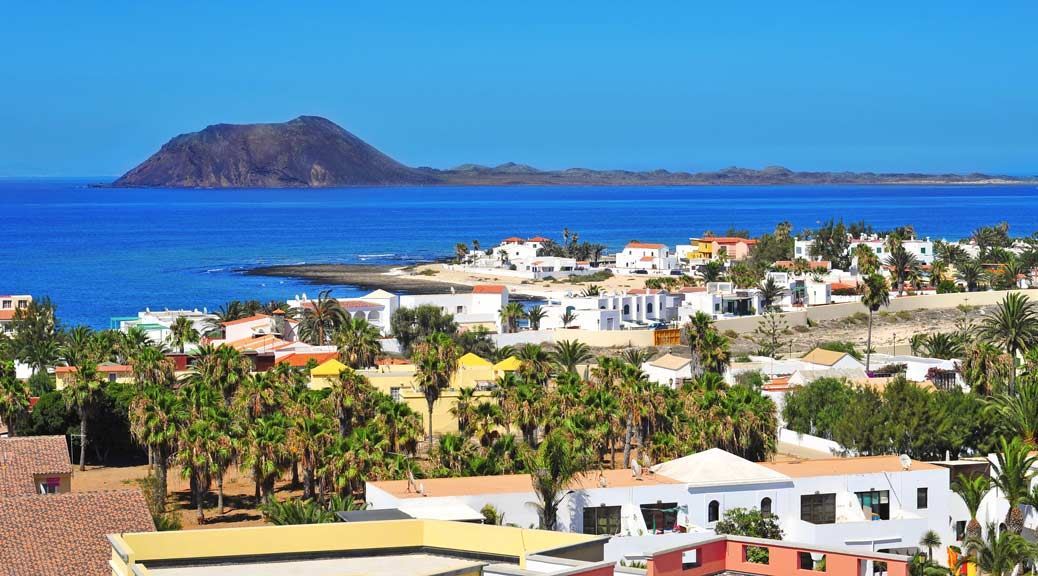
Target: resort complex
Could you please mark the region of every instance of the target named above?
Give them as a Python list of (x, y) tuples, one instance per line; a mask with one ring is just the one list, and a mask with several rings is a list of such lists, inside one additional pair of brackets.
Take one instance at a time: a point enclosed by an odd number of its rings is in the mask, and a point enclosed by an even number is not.
[(1038, 392), (1038, 306), (1029, 294), (1037, 254), (1031, 241), (987, 240), (985, 246), (916, 239), (903, 230), (885, 234), (826, 232), (801, 241), (781, 228), (761, 237), (702, 235), (676, 247), (632, 240), (613, 256), (568, 232), (559, 244), (546, 237), (507, 238), (489, 250), (459, 248), (454, 262), (391, 272), (426, 278), (429, 293), (375, 289), (358, 296), (292, 294), (279, 302), (233, 301), (214, 309), (152, 309), (108, 319), (109, 330), (63, 326), (48, 297), (5, 296), (0, 369), (0, 565), (11, 574), (69, 573), (125, 576), (233, 574), (744, 575), (991, 573), (991, 554), (1009, 567), (1028, 566), (1034, 557), (1038, 465), (1033, 446)]

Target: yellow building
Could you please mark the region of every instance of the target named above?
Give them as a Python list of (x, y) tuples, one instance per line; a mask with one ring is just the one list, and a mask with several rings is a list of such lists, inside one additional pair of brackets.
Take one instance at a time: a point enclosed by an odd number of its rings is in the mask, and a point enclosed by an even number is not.
[[(131, 383), (134, 381), (131, 366), (111, 363), (102, 363), (97, 366), (97, 371), (100, 376), (108, 382)], [(77, 368), (68, 366), (59, 366), (55, 368), (55, 386), (56, 390), (61, 391), (70, 383), (74, 380)]]
[[(455, 406), (462, 389), (475, 388), (476, 402), (492, 401), (492, 387), (495, 380), (504, 374), (519, 369), (520, 361), (513, 356), (495, 364), (475, 354), (467, 353), (458, 359), (458, 368), (451, 380), (449, 387), (441, 391), (439, 399), (434, 405), (433, 420), (434, 433), (439, 434), (458, 431), (457, 418), (450, 412)], [(365, 376), (374, 388), (398, 401), (405, 403), (422, 417), (423, 429), (428, 428), (428, 405), (424, 394), (415, 381), (416, 367), (411, 363), (387, 362), (374, 368), (358, 370), (357, 374)], [(346, 366), (333, 359), (326, 362), (311, 370), (310, 387), (314, 389), (328, 388)]]
[(568, 575), (602, 575), (616, 563), (603, 561), (604, 547), (609, 537), (447, 521), (403, 519), (301, 525), (252, 527), (189, 531), (109, 534), (108, 538), (112, 548), (110, 565), (112, 576), (222, 576), (314, 574), (385, 576), (400, 574), (427, 576), (447, 574), (463, 576), (497, 573), (517, 574), (531, 562), (543, 569), (555, 566)]

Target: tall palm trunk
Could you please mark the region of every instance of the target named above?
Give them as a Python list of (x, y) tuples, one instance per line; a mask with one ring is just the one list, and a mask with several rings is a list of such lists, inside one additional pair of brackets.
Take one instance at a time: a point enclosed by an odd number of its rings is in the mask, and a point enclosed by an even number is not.
[(873, 312), (870, 307), (869, 313), (868, 328), (867, 340), (866, 355), (866, 373), (870, 372), (870, 359), (872, 347), (871, 344), (872, 337), (873, 317)]
[(429, 454), (433, 453), (432, 452), (433, 446), (433, 415), (434, 401), (427, 401), (428, 409), (428, 419), (429, 417), (428, 426), (427, 442), (428, 444), (427, 449)]
[(981, 538), (982, 536), (982, 527), (976, 517), (971, 517), (970, 521), (967, 523), (966, 530), (966, 540)]
[(86, 471), (85, 460), (87, 441), (87, 431), (88, 427), (87, 422), (86, 412), (85, 408), (80, 408), (79, 413), (81, 422), (80, 423), (80, 456), (79, 471)]
[(1024, 515), (1019, 506), (1015, 505), (1008, 510), (1005, 521), (1008, 530), (1015, 534), (1021, 534), (1024, 524)]
[(165, 511), (166, 498), (168, 486), (167, 461), (166, 450), (163, 446), (159, 446), (154, 449), (155, 461), (155, 474), (156, 480), (155, 495), (156, 501), (161, 511)]
[(630, 468), (631, 462), (631, 458), (632, 442), (634, 434), (632, 418), (628, 415), (625, 428), (625, 434), (623, 454), (623, 465), (625, 469)]
[(219, 471), (217, 475), (218, 495), (217, 507), (219, 511), (219, 515), (224, 513), (224, 471)]

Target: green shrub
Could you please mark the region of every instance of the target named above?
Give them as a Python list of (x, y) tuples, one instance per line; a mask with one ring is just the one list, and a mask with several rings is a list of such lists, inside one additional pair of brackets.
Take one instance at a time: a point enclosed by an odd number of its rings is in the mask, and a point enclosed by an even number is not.
[(853, 343), (845, 341), (826, 341), (828, 342), (823, 342), (817, 345), (817, 347), (826, 350), (846, 353), (859, 360), (862, 358), (862, 354), (856, 350)]

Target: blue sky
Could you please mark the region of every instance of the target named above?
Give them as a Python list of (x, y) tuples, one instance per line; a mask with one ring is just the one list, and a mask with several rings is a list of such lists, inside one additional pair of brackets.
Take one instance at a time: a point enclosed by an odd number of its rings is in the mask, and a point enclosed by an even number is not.
[(118, 175), (143, 160), (170, 137), (215, 123), (283, 121), (305, 113), (326, 116), (406, 164), (448, 167), (467, 162), (493, 164), (512, 160), (542, 167), (708, 170), (733, 165), (756, 167), (777, 164), (808, 170), (901, 170), (1038, 174), (1038, 34), (1038, 3), (1030, 1), (852, 2), (412, 2), (14, 2), (5, 4), (0, 26), (0, 176)]

